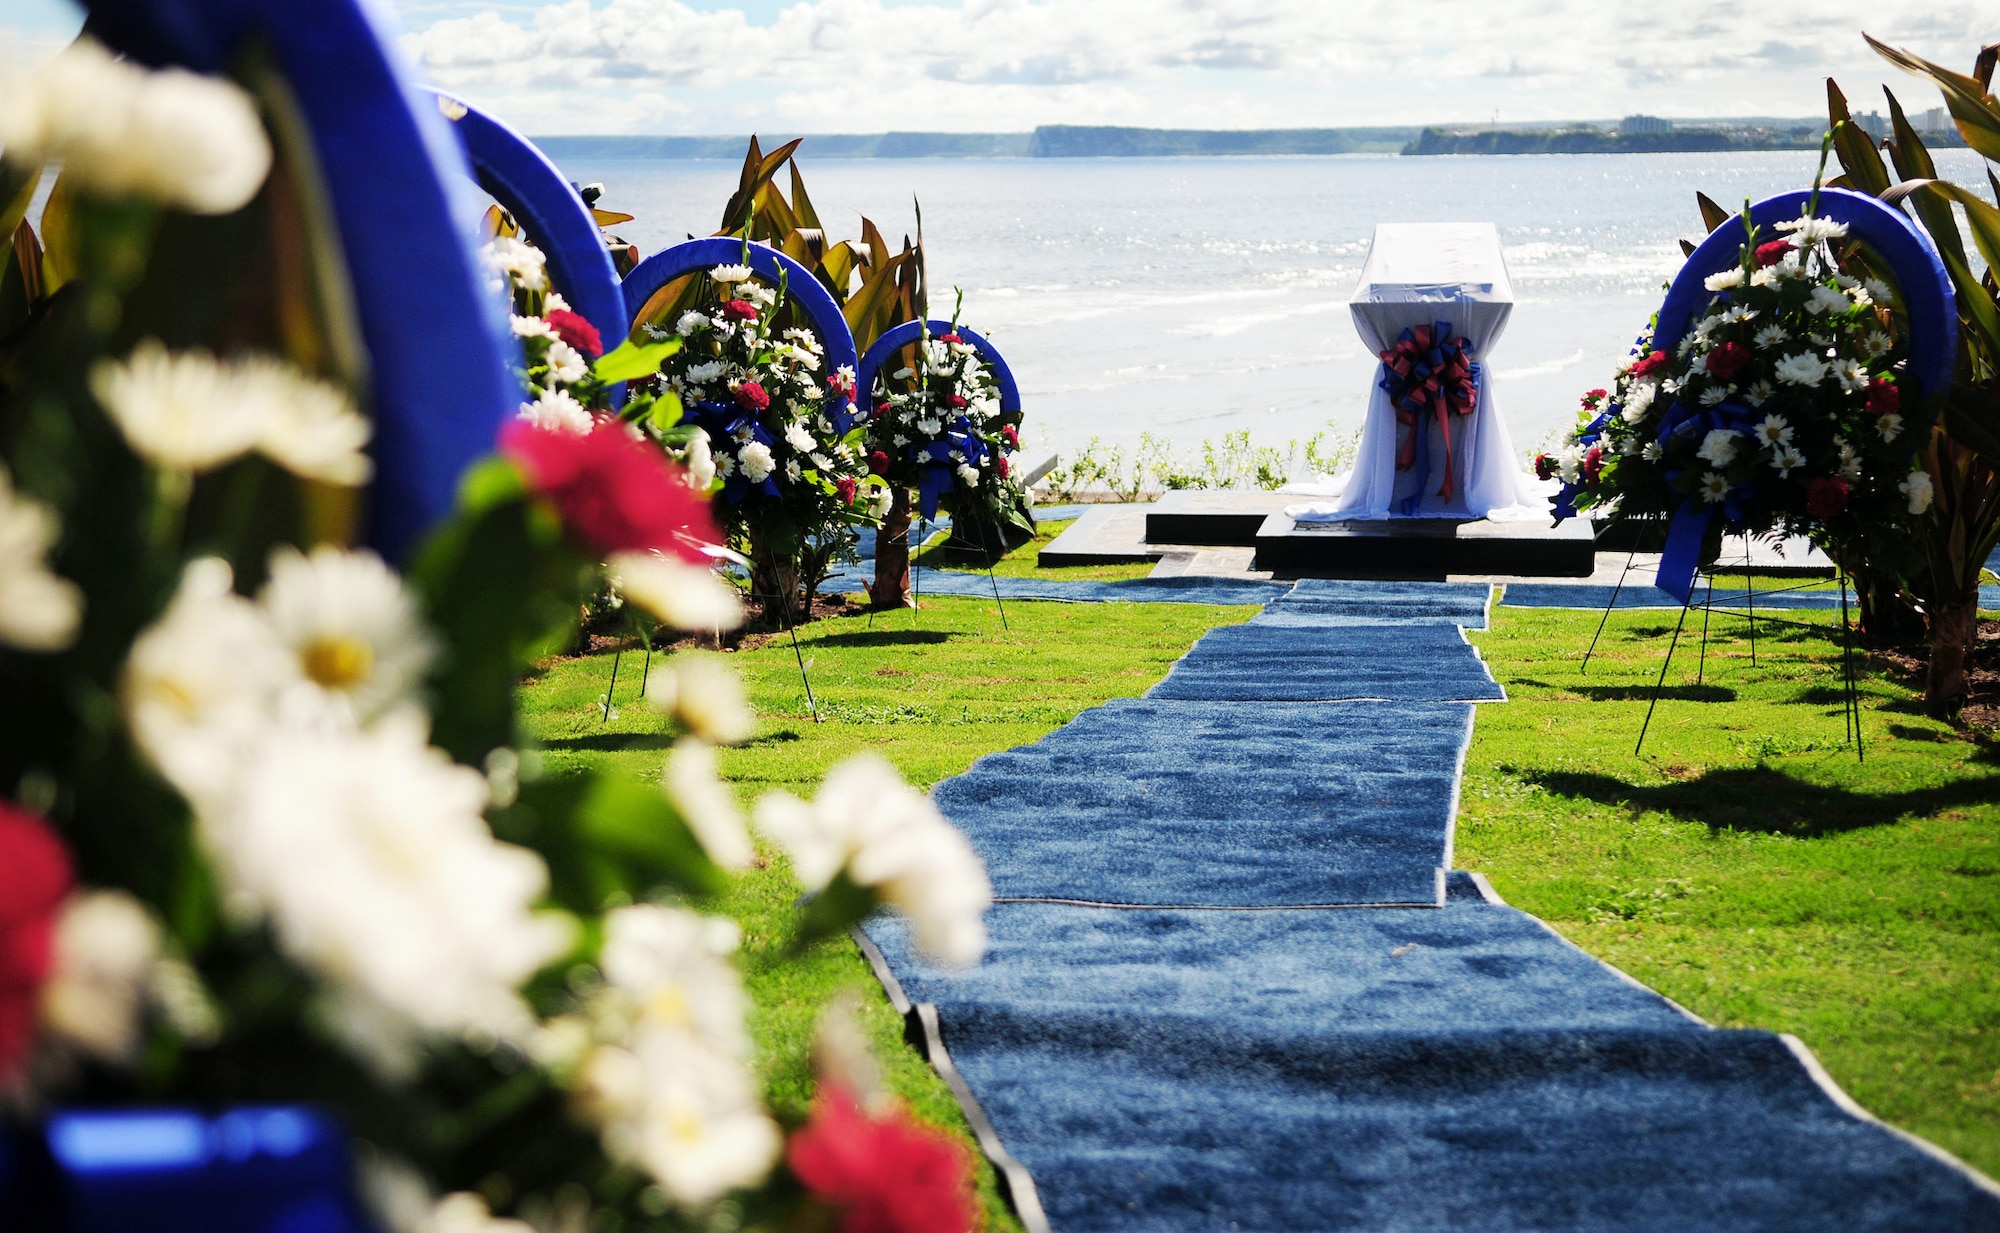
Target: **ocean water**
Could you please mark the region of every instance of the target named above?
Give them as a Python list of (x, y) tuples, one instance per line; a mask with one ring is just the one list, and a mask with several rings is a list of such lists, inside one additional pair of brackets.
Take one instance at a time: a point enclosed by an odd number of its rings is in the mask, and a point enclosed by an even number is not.
[[(1375, 223), (1486, 220), (1498, 225), (1518, 298), (1508, 329), (1488, 352), (1494, 403), (1525, 451), (1570, 425), (1582, 391), (1605, 384), (1682, 262), (1677, 240), (1704, 234), (1694, 196), (1700, 190), (1727, 206), (1810, 184), (1817, 156), (1786, 152), (1586, 156), (909, 160), (814, 160), (808, 139), (799, 160), (816, 209), (835, 237), (859, 236), (859, 214), (871, 216), (893, 244), (916, 229), (913, 202), (921, 202), (934, 314), (949, 316), (953, 286), (964, 291), (963, 321), (994, 339), (1022, 383), (1030, 451), (1072, 451), (1093, 437), (1128, 445), (1150, 431), (1186, 448), (1241, 428), (1262, 444), (1357, 429), (1377, 365), (1355, 334), (1346, 305)], [(647, 252), (715, 229), (739, 169), (721, 161), (573, 160), (563, 168), (577, 182), (603, 181), (606, 206), (638, 215), (618, 230)], [(1970, 150), (1937, 151), (1942, 175), (1977, 184), (1981, 162)]]

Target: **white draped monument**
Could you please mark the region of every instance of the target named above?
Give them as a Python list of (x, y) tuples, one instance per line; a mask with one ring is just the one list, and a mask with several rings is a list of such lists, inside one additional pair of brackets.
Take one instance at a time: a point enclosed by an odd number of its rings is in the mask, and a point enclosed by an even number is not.
[(1377, 225), (1350, 308), (1357, 330), (1370, 349), (1386, 358), (1372, 372), (1375, 381), (1354, 466), (1335, 499), (1293, 506), (1285, 512), (1298, 523), (1401, 518), (1517, 520), (1548, 517), (1549, 503), (1518, 457), (1494, 398), (1487, 358), (1508, 321), (1515, 298), (1493, 223), (1386, 224)]

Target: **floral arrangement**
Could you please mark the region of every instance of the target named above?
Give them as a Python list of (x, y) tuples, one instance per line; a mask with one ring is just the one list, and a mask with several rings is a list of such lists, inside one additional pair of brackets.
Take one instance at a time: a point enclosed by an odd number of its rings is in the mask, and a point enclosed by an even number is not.
[[(708, 567), (720, 528), (680, 468), (624, 426), (562, 405), (622, 370), (605, 355), (579, 376), (594, 338), (557, 303), (515, 303), (529, 378), (542, 391), (463, 480), (460, 505), (400, 569), (355, 543), (371, 428), (329, 357), (341, 296), (308, 297), (197, 341), (188, 306), (311, 282), (306, 269), (218, 261), (196, 282), (153, 279), (159, 252), (233, 247), (247, 228), (289, 233), (268, 260), (305, 262), (307, 221), (284, 124), (263, 123), (284, 92), (130, 65), (81, 42), (0, 105), (0, 197), (13, 233), (0, 281), (30, 291), (0, 312), (0, 810), (0, 1110), (17, 1126), (62, 1100), (98, 1106), (311, 1102), (337, 1111), (365, 1148), (359, 1188), (388, 1230), (575, 1228), (966, 1229), (975, 1221), (965, 1159), (878, 1095), (855, 1048), (832, 1047), (809, 1118), (765, 1106), (733, 952), (741, 929), (715, 905), (756, 850), (713, 752), (754, 730), (739, 684), (717, 659), (673, 655), (649, 690), (674, 740), (655, 781), (612, 769), (560, 775), (545, 768), (517, 714), (514, 683), (539, 657), (572, 637), (581, 601), (606, 575), (668, 625), (703, 628), (741, 620), (734, 593)], [(947, 962), (977, 959), (990, 890), (971, 846), (883, 761), (866, 756), (837, 767), (811, 803), (777, 793), (757, 804), (755, 823), (813, 895), (795, 923), (800, 942), (834, 934), (883, 904), (905, 911), (920, 942)], [(62, 164), (40, 235), (21, 218), (47, 160)], [(497, 249), (519, 286), (539, 268), (523, 249)]]
[(1809, 535), (1836, 559), (1848, 564), (1892, 559), (1932, 500), (1932, 478), (1914, 458), (1929, 429), (1902, 397), (1897, 377), (1904, 350), (1891, 286), (1844, 273), (1831, 245), (1846, 236), (1846, 226), (1808, 213), (1777, 226), (1784, 235), (1767, 240), (1749, 228), (1739, 265), (1707, 278), (1708, 307), (1672, 352), (1655, 351), (1643, 337), (1608, 388), (1585, 394), (1580, 425), (1556, 454), (1536, 457), (1537, 475), (1562, 480), (1559, 512), (1608, 507), (1616, 517), (1672, 517), (1660, 585), (1683, 595), (1699, 560), (1712, 560), (1723, 531)]
[(879, 519), (889, 503), (885, 486), (869, 476), (864, 464), (864, 431), (853, 408), (855, 374), (846, 366), (823, 372), (824, 350), (809, 324), (781, 325), (788, 315), (784, 286), (769, 287), (746, 265), (724, 265), (706, 272), (710, 294), (677, 315), (670, 330), (646, 326), (654, 338), (678, 343), (681, 349), (660, 368), (659, 393), (682, 411), (679, 423), (699, 434), (719, 485), (717, 512), (731, 533), (743, 541), (753, 564), (753, 592), (776, 618), (789, 624), (806, 614), (812, 594), (834, 560), (852, 556), (857, 527)]
[(997, 381), (975, 347), (954, 331), (932, 338), (927, 329), (909, 350), (912, 362), (877, 377), (867, 435), (869, 470), (893, 486), (916, 490), (922, 516), (934, 520), (942, 503), (958, 518), (1002, 522), (1020, 520), (1024, 497), (1011, 476), (1013, 454), (1019, 447), (1019, 414), (1002, 412)]

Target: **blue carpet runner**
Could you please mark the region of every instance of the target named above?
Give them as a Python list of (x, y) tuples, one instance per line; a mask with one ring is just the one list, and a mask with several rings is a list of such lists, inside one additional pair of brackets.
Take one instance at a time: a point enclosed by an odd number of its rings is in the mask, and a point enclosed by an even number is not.
[(948, 1057), (933, 1051), (1011, 1180), (1030, 1229), (1095, 1230), (2000, 1230), (2000, 1188), (1920, 1142), (1871, 1120), (1826, 1083), (1803, 1045), (1765, 1032), (1714, 1029), (1582, 952), (1450, 866), (1452, 816), (1475, 699), (1500, 695), (1459, 627), (1484, 625), (1487, 588), (1444, 584), (1303, 583), (1247, 625), (1211, 631), (1150, 696), (1097, 707), (1031, 746), (985, 757), (934, 795), (988, 861), (996, 893), (990, 954), (972, 971), (938, 970), (914, 952), (900, 920), (881, 916), (865, 927), (879, 974)]

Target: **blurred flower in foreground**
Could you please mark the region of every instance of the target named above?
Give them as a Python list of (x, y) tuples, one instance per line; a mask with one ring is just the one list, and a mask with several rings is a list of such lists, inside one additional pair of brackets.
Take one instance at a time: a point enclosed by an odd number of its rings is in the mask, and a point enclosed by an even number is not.
[(908, 916), (916, 942), (934, 958), (956, 965), (970, 965), (983, 954), (987, 938), (982, 916), (991, 903), (991, 889), (982, 863), (964, 836), (944, 819), (928, 796), (910, 787), (887, 761), (871, 753), (851, 758), (830, 772), (811, 805), (780, 791), (765, 795), (757, 804), (754, 821), (760, 832), (787, 851), (798, 879), (810, 891), (824, 890), (840, 873)]
[(672, 554), (692, 563), (707, 560), (699, 546), (721, 542), (706, 500), (689, 490), (678, 469), (654, 448), (633, 440), (620, 425), (603, 425), (582, 436), (542, 428), (521, 419), (506, 424), (500, 441), (502, 452), (520, 467), (527, 480), (556, 506), (565, 527), (581, 546), (601, 556), (655, 551)]
[(683, 651), (670, 657), (667, 663), (648, 680), (645, 697), (653, 705), (668, 712), (692, 734), (712, 744), (733, 745), (748, 739), (755, 731), (755, 718), (740, 680), (724, 657)]
[(0, 464), (0, 644), (33, 651), (54, 651), (66, 648), (74, 638), (82, 609), (82, 596), (77, 586), (47, 569), (46, 554), (60, 536), (55, 515), (43, 504), (16, 495), (5, 467)]
[(418, 1226), (417, 1233), (534, 1233), (533, 1227), (522, 1221), (493, 1217), (483, 1197), (467, 1192), (454, 1192), (439, 1199), (430, 1215)]
[(397, 576), (372, 551), (347, 552), (322, 545), (308, 557), (288, 547), (272, 553), (268, 580), (258, 599), (280, 640), (296, 655), (304, 689), (352, 720), (368, 721), (400, 705), (415, 703), (415, 692), (437, 651), (434, 640), (423, 624), (416, 603)]
[(0, 1090), (16, 1075), (34, 1043), (40, 1012), (40, 994), (52, 964), (55, 934), (61, 906), (71, 887), (72, 872), (69, 857), (59, 838), (38, 815), (0, 799)]
[(54, 933), (50, 974), (40, 996), (44, 1028), (67, 1044), (102, 1060), (120, 1063), (132, 1061), (140, 1043), (141, 1013), (151, 991), (160, 948), (160, 928), (139, 901), (120, 890), (89, 890), (72, 895), (64, 905)]
[(731, 870), (747, 869), (754, 858), (754, 849), (730, 787), (719, 778), (714, 750), (706, 742), (687, 736), (676, 743), (665, 764), (662, 783), (668, 796), (714, 863)]
[(745, 615), (736, 590), (706, 566), (694, 565), (660, 552), (623, 552), (612, 554), (607, 563), (611, 585), (618, 593), (643, 607), (667, 625), (684, 630), (730, 630), (741, 626)]
[(157, 71), (115, 59), (102, 45), (87, 37), (78, 40), (29, 77), (0, 81), (0, 144), (11, 164), (30, 167), (45, 161), (60, 161), (65, 175), (89, 191), (111, 197), (138, 196), (200, 214), (229, 214), (249, 202), (268, 176), (272, 155), (254, 100), (235, 83), (171, 68)]
[(171, 353), (157, 339), (145, 339), (122, 362), (101, 361), (92, 372), (90, 385), (138, 455), (166, 470), (185, 473), (208, 471), (256, 450), (297, 475), (349, 487), (367, 481), (372, 465), (362, 452), (371, 428), (335, 387), (310, 378), (285, 362), (261, 355), (223, 361), (202, 350)]
[(899, 1110), (871, 1118), (852, 1094), (837, 1084), (823, 1082), (815, 1097), (811, 1123), (792, 1136), (785, 1153), (789, 1167), (815, 1198), (839, 1211), (838, 1233), (965, 1233), (980, 1226), (968, 1163), (961, 1149), (944, 1134), (921, 1125)]
[(602, 1127), (607, 1152), (645, 1167), (669, 1197), (686, 1208), (704, 1207), (729, 1190), (759, 1183), (775, 1162), (782, 1146), (779, 1129), (760, 1107), (744, 1018), (746, 999), (729, 957), (739, 941), (736, 925), (725, 918), (705, 918), (685, 909), (646, 905), (615, 910), (607, 917), (602, 966), (608, 984), (590, 1002), (591, 1034), (601, 1042), (584, 1058), (573, 1079), (582, 1112)]

